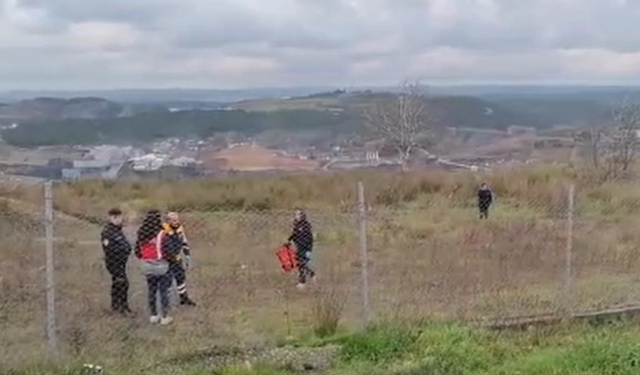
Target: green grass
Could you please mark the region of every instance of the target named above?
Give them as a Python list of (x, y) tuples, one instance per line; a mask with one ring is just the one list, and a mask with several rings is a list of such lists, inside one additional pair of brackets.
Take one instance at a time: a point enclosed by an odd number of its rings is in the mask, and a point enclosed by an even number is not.
[[(479, 330), (463, 326), (434, 324), (421, 327), (409, 326), (380, 326), (342, 339), (343, 349), (341, 361), (345, 369), (360, 367), (360, 373), (378, 373), (405, 375), (507, 375), (515, 374), (526, 375), (601, 375), (614, 374), (618, 375), (637, 374), (640, 369), (640, 343), (637, 338), (640, 333), (639, 327), (627, 324), (613, 325), (602, 327), (575, 326), (515, 333), (501, 333)], [(350, 373), (338, 368), (334, 374)]]
[[(629, 321), (596, 326), (585, 323), (533, 329), (519, 332), (499, 332), (483, 330), (460, 325), (435, 323), (421, 324), (382, 324), (373, 326), (363, 331), (332, 338), (300, 341), (297, 346), (315, 347), (330, 344), (341, 345), (341, 351), (334, 367), (327, 371), (327, 375), (364, 375), (368, 374), (417, 375), (623, 375), (639, 374), (640, 369), (640, 326)], [(190, 361), (183, 361), (179, 367), (165, 368), (161, 366), (145, 372), (141, 371), (135, 373), (186, 375), (198, 375), (211, 374), (212, 370), (195, 358)], [(218, 373), (222, 375), (293, 375), (291, 371), (267, 365), (253, 365), (241, 364), (226, 368)], [(68, 369), (47, 371), (40, 368), (18, 372), (0, 372), (1, 374), (24, 375), (46, 374), (55, 375), (79, 375), (85, 373), (72, 367)], [(116, 375), (132, 373), (132, 369), (121, 371), (107, 368), (107, 373)]]

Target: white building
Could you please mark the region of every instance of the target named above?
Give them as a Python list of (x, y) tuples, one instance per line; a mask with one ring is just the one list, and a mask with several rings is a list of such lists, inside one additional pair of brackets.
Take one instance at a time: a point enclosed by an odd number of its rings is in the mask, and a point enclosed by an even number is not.
[(168, 165), (180, 167), (188, 167), (186, 166), (197, 164), (197, 160), (193, 158), (181, 156), (170, 160), (167, 163)]
[(132, 164), (132, 169), (138, 171), (152, 171), (157, 170), (164, 166), (167, 158), (167, 155), (147, 154), (136, 158), (128, 159)]
[(378, 163), (380, 160), (379, 151), (375, 150), (373, 151), (366, 151), (365, 154), (365, 159), (368, 161), (366, 162), (374, 163)]

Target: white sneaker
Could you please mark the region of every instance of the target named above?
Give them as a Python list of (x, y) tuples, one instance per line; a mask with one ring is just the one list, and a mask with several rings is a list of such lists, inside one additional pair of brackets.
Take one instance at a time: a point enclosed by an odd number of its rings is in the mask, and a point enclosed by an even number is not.
[(151, 316), (149, 320), (151, 324), (157, 324), (161, 322), (161, 317), (159, 316)]
[(163, 325), (168, 325), (172, 323), (173, 322), (173, 318), (169, 316), (167, 316), (160, 319), (160, 324)]
[(297, 289), (302, 290), (304, 290), (306, 287), (307, 286), (303, 283), (299, 283), (296, 285)]

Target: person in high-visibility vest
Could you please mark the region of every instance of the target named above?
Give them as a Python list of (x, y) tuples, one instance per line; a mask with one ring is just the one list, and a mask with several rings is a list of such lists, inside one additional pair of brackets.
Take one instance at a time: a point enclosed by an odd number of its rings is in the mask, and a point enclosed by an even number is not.
[(176, 238), (182, 245), (182, 251), (178, 254), (170, 259), (169, 260), (169, 270), (176, 283), (177, 290), (180, 301), (180, 305), (191, 306), (196, 306), (196, 304), (189, 296), (186, 284), (186, 270), (191, 267), (191, 253), (183, 225), (181, 223), (178, 213), (174, 212), (169, 212), (166, 216), (166, 221), (163, 226), (165, 233)]

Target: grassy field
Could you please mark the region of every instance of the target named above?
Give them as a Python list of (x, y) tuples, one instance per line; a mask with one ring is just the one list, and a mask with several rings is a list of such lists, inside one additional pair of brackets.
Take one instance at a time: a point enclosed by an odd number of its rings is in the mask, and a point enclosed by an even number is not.
[[(56, 186), (56, 278), (61, 348), (65, 357), (111, 367), (140, 368), (215, 344), (267, 346), (322, 330), (334, 320), (339, 320), (339, 330), (349, 330), (362, 322), (357, 194), (356, 181), (364, 181), (367, 200), (367, 240), (369, 257), (370, 311), (374, 319), (493, 319), (510, 316), (557, 313), (565, 309), (588, 310), (639, 302), (637, 245), (640, 241), (640, 194), (632, 181), (593, 186), (577, 182), (567, 169), (555, 168), (495, 172), (490, 175), (421, 173), (385, 174), (358, 173), (252, 179), (142, 183), (87, 182)], [(114, 204), (124, 208), (129, 218), (128, 232), (134, 232), (141, 210), (152, 207), (179, 210), (183, 217), (194, 253), (195, 267), (189, 274), (190, 292), (201, 305), (194, 309), (178, 308), (175, 312), (176, 324), (163, 330), (146, 324), (143, 281), (135, 261), (131, 261), (131, 300), (139, 316), (129, 320), (107, 315), (109, 278), (103, 266), (98, 242), (99, 220)], [(8, 199), (0, 208), (0, 226), (3, 234), (0, 278), (4, 292), (0, 300), (0, 340), (0, 363), (19, 366), (42, 359), (44, 351), (44, 258), (41, 226), (34, 216), (42, 205), (42, 189), (4, 187), (1, 194)], [(306, 208), (316, 230), (318, 246), (313, 259), (320, 275), (318, 283), (305, 292), (295, 290), (295, 277), (280, 272), (273, 250), (288, 237), (293, 206)], [(498, 197), (490, 221), (478, 221), (474, 205), (474, 188), (487, 179)], [(567, 201), (569, 183), (576, 184), (575, 209), (572, 236), (572, 289), (565, 289), (565, 262), (568, 239)]]
[[(637, 374), (640, 363), (638, 338), (640, 326), (633, 322), (610, 322), (603, 325), (568, 325), (516, 332), (492, 332), (459, 325), (434, 323), (422, 324), (378, 324), (358, 333), (336, 336), (321, 340), (305, 340), (259, 353), (255, 351), (250, 355), (242, 354), (240, 350), (232, 352), (213, 349), (190, 356), (182, 356), (135, 373), (186, 375), (201, 375), (215, 373), (223, 375), (289, 375), (301, 373), (300, 367), (329, 375), (363, 375), (367, 374), (420, 375), (454, 374), (459, 375), (626, 375)], [(36, 368), (11, 373), (15, 375), (77, 375), (91, 373), (82, 371), (82, 365), (56, 370)], [(115, 369), (105, 365), (106, 373), (117, 375), (134, 373), (131, 369)]]

